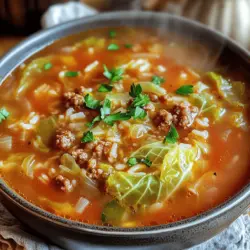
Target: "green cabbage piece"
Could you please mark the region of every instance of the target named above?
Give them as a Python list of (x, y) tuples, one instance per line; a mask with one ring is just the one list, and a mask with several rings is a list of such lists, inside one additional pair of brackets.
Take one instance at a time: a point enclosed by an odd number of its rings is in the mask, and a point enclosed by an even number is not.
[(164, 187), (166, 188), (166, 198), (170, 197), (174, 192), (182, 183), (191, 172), (195, 161), (197, 161), (199, 157), (199, 152), (197, 147), (194, 147), (188, 144), (178, 144), (172, 149), (167, 153), (164, 159), (161, 172), (160, 180), (164, 183)]
[(50, 146), (55, 135), (57, 126), (57, 121), (55, 116), (51, 116), (47, 118), (41, 120), (37, 128), (37, 135), (41, 137), (41, 140), (44, 145), (48, 147), (49, 146)]
[(126, 212), (126, 210), (122, 207), (119, 204), (116, 200), (111, 200), (113, 201), (108, 202), (105, 206), (102, 212), (101, 217), (103, 223), (108, 223), (114, 225), (119, 225), (121, 222)]
[(150, 205), (156, 202), (160, 199), (162, 199), (164, 189), (161, 187), (159, 177), (149, 174), (141, 176), (142, 175), (137, 175), (124, 172), (116, 172), (110, 176), (107, 181), (107, 192), (112, 196), (117, 199), (122, 206), (129, 207), (133, 207), (135, 208), (140, 205)]
[(161, 142), (155, 142), (153, 143), (147, 144), (141, 147), (130, 156), (133, 157), (140, 158), (144, 158), (148, 157), (152, 163), (152, 167), (156, 167), (161, 165), (163, 161), (165, 156), (169, 150), (174, 146), (170, 144), (164, 144)]
[(220, 75), (213, 72), (208, 72), (207, 77), (214, 83), (215, 83), (219, 93), (227, 102), (234, 106), (239, 107), (243, 107), (246, 100), (245, 91), (245, 84), (242, 82), (237, 82), (235, 81), (231, 82), (227, 80)]
[(45, 64), (51, 61), (51, 56), (46, 56), (48, 57), (44, 57), (38, 58), (34, 60), (26, 66), (22, 75), (22, 77), (20, 81), (20, 83), (17, 89), (17, 96), (19, 96), (25, 93), (27, 90), (33, 83), (36, 78), (36, 76), (42, 74), (40, 73), (44, 73), (44, 69), (43, 68)]
[(233, 112), (233, 113), (230, 117), (230, 121), (233, 126), (237, 128), (242, 128), (243, 130), (247, 130), (247, 122), (245, 118), (243, 113), (241, 112)]
[(30, 155), (24, 158), (24, 159), (21, 165), (21, 168), (25, 174), (27, 176), (33, 179), (34, 175), (35, 159), (35, 155), (31, 154), (33, 155)]
[(165, 95), (167, 93), (166, 90), (158, 85), (155, 84), (151, 82), (138, 82), (138, 84), (140, 84), (142, 88), (143, 92), (148, 92), (153, 93), (157, 95)]
[(200, 108), (200, 114), (209, 115), (207, 116), (212, 116), (215, 121), (219, 121), (222, 118), (226, 111), (225, 110), (222, 106), (221, 103), (216, 100), (214, 96), (208, 93), (204, 92), (203, 92), (199, 94), (191, 94), (190, 97), (190, 102), (194, 105)]
[(65, 172), (68, 172), (74, 175), (78, 175), (80, 172), (80, 168), (78, 164), (76, 162), (74, 158), (75, 157), (73, 157), (69, 154), (66, 153), (62, 155), (60, 159), (61, 163), (61, 165), (62, 165), (67, 168), (68, 171)]
[(76, 49), (80, 48), (81, 47), (92, 47), (96, 49), (103, 49), (105, 46), (106, 40), (103, 38), (101, 38), (92, 36), (87, 38), (82, 41), (76, 43), (73, 48)]

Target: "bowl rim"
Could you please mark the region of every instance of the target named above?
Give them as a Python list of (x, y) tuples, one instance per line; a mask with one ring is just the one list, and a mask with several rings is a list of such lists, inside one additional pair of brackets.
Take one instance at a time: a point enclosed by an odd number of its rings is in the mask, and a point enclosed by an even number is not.
[[(83, 222), (75, 221), (53, 214), (29, 202), (9, 187), (5, 181), (0, 178), (0, 192), (18, 206), (37, 217), (64, 228), (80, 232), (85, 232), (93, 234), (98, 234), (104, 236), (113, 236), (146, 235), (166, 233), (175, 231), (188, 229), (193, 227), (198, 226), (220, 217), (234, 208), (241, 204), (246, 200), (250, 198), (250, 183), (246, 184), (243, 188), (232, 197), (218, 206), (200, 214), (183, 220), (171, 223), (153, 226), (149, 226), (130, 228), (112, 227), (88, 224)], [(147, 20), (151, 18), (158, 19), (169, 19), (184, 24), (188, 24), (193, 29), (197, 28), (211, 34), (217, 38), (224, 41), (225, 40), (232, 49), (237, 51), (238, 56), (247, 58), (249, 65), (250, 52), (243, 48), (231, 39), (226, 37), (222, 34), (200, 23), (183, 17), (177, 16), (162, 12), (157, 13), (148, 11), (117, 11), (115, 12), (108, 12), (97, 15), (76, 19), (38, 32), (34, 34), (9, 51), (0, 61), (0, 75), (3, 75), (0, 85), (11, 72), (19, 65), (29, 57), (60, 38), (69, 36), (62, 31), (87, 23), (94, 23), (99, 21), (108, 19), (110, 20), (118, 18), (125, 21), (137, 17)], [(22, 58), (22, 51), (33, 45), (38, 45), (31, 49), (28, 56)], [(53, 32), (57, 34), (56, 39), (49, 39), (46, 42), (46, 37), (48, 36), (52, 37)], [(39, 40), (43, 40), (41, 44), (39, 44)], [(113, 25), (114, 27), (118, 27), (120, 25)], [(79, 32), (71, 32), (73, 34)], [(85, 27), (82, 31), (86, 30)]]

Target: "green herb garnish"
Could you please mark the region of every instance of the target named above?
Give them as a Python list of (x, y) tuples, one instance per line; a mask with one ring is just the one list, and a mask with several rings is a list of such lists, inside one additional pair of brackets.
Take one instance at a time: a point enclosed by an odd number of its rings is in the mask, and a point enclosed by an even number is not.
[(166, 143), (166, 142), (172, 144), (176, 143), (179, 137), (179, 135), (175, 127), (173, 126), (175, 125), (171, 125), (170, 128), (170, 129), (163, 142)]
[(100, 108), (100, 102), (99, 100), (95, 100), (90, 94), (87, 94), (84, 98), (86, 107), (87, 107), (91, 109), (96, 109)]
[(98, 89), (98, 92), (111, 92), (113, 88), (113, 86), (111, 85), (105, 84), (101, 84)]
[(146, 94), (138, 94), (140, 95), (136, 96), (132, 104), (133, 107), (142, 107), (146, 105), (150, 102), (150, 99), (148, 95)]
[(109, 69), (105, 66), (107, 65), (104, 65), (104, 71), (103, 75), (108, 79), (110, 80), (110, 83), (113, 83), (118, 81), (122, 79), (122, 75), (124, 72), (125, 71), (121, 68), (114, 68), (111, 70), (107, 70)]
[(156, 75), (155, 74), (152, 78), (152, 80), (151, 80), (154, 84), (159, 85), (160, 85), (165, 82), (165, 79), (162, 77), (160, 77)]
[(140, 163), (144, 163), (147, 167), (149, 167), (153, 164), (152, 163), (147, 156), (146, 158), (142, 158), (140, 161), (142, 162)]
[(182, 95), (188, 95), (193, 93), (194, 92), (193, 89), (193, 85), (184, 85), (182, 86), (176, 90), (176, 93)]
[(74, 71), (68, 71), (64, 73), (64, 76), (69, 77), (77, 77), (78, 76), (78, 72)]
[(92, 121), (85, 124), (87, 127), (91, 129), (94, 125), (96, 122), (101, 121), (101, 117), (100, 116), (96, 116)]
[(119, 48), (119, 45), (113, 43), (109, 45), (107, 49), (110, 51), (114, 51), (119, 50), (120, 46)]
[(111, 125), (115, 124), (113, 123), (117, 121), (129, 120), (131, 117), (132, 116), (128, 113), (124, 113), (118, 112), (120, 113), (111, 114), (107, 116), (102, 120), (109, 125), (113, 126)]
[(132, 157), (128, 159), (127, 164), (132, 167), (133, 166), (137, 164), (138, 164), (137, 158), (133, 157)]
[(51, 62), (47, 62), (49, 63), (45, 63), (43, 67), (45, 69), (43, 70), (48, 70), (52, 68), (52, 66), (53, 66)]
[(82, 138), (81, 141), (83, 143), (91, 142), (94, 141), (94, 137), (92, 132), (90, 131), (88, 131), (84, 133)]
[(146, 117), (147, 113), (145, 110), (140, 107), (135, 107), (137, 108), (132, 108), (130, 111), (131, 116), (135, 119), (144, 119)]
[(110, 30), (109, 33), (110, 38), (115, 38), (116, 36), (116, 31), (112, 30)]
[(142, 92), (142, 88), (140, 84), (136, 85), (133, 83), (130, 88), (130, 90), (129, 95), (134, 98), (135, 98), (141, 94)]
[(131, 44), (125, 44), (125, 46), (124, 44), (125, 48), (132, 48), (134, 46)]
[(100, 110), (101, 115), (101, 119), (104, 119), (106, 115), (109, 115), (111, 110), (111, 101), (109, 99), (105, 99), (104, 102), (104, 103)]
[(133, 166), (139, 163), (143, 163), (144, 164), (148, 167), (149, 167), (153, 164), (152, 163), (149, 158), (150, 157), (141, 158), (131, 157), (127, 162), (128, 165), (132, 167)]
[(9, 117), (10, 113), (4, 108), (0, 109), (0, 123), (4, 120), (5, 120)]

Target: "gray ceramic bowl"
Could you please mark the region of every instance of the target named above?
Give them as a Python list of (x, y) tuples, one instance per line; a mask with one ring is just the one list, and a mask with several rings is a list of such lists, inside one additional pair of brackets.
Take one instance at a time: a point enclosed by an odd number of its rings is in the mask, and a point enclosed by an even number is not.
[[(224, 229), (246, 210), (250, 203), (250, 185), (245, 186), (242, 190), (229, 200), (217, 207), (198, 216), (171, 224), (130, 229), (100, 226), (95, 226), (68, 220), (49, 213), (31, 204), (14, 192), (5, 184), (3, 180), (0, 180), (0, 188), (6, 207), (19, 219), (29, 227), (32, 231), (44, 236), (51, 241), (67, 249), (154, 249), (181, 249), (193, 246), (207, 240)], [(55, 40), (73, 34), (83, 31), (99, 27), (123, 26), (125, 25), (130, 26), (151, 27), (155, 28), (160, 27), (167, 33), (172, 32), (182, 35), (185, 39), (199, 41), (203, 43), (213, 51), (220, 48), (220, 54), (218, 60), (226, 63), (231, 67), (236, 67), (241, 69), (243, 73), (250, 72), (250, 58), (249, 53), (230, 40), (218, 33), (190, 20), (165, 14), (158, 14), (147, 12), (116, 12), (114, 13), (108, 13), (73, 21), (35, 34), (8, 53), (0, 62), (0, 75), (5, 77), (23, 61)]]

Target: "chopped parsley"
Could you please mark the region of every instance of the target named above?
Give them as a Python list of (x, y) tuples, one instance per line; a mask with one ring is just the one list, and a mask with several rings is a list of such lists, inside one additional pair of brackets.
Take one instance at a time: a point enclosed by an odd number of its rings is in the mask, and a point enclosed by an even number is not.
[(179, 137), (179, 135), (175, 127), (173, 126), (175, 125), (171, 125), (170, 128), (170, 129), (163, 142), (166, 143), (166, 142), (172, 144), (176, 143)]
[(129, 95), (134, 98), (138, 96), (142, 93), (142, 88), (140, 84), (136, 85), (133, 83), (130, 88), (130, 90)]
[(140, 95), (136, 96), (132, 104), (133, 107), (142, 107), (146, 105), (150, 102), (150, 99), (148, 95), (146, 94), (138, 94)]
[(160, 77), (156, 75), (155, 74), (152, 78), (152, 80), (151, 80), (154, 84), (159, 85), (160, 85), (165, 82), (165, 79), (162, 77)]
[(111, 110), (111, 101), (109, 99), (105, 99), (103, 105), (100, 110), (101, 115), (101, 119), (104, 119), (106, 115), (109, 115)]
[(112, 30), (110, 30), (109, 33), (109, 37), (111, 38), (115, 38), (116, 36), (116, 31)]
[(130, 157), (128, 161), (127, 162), (128, 165), (132, 167), (133, 166), (139, 163), (143, 163), (144, 164), (148, 167), (149, 167), (153, 164), (152, 163), (149, 158), (149, 157), (142, 158)]
[(123, 78), (122, 76), (124, 72), (125, 71), (121, 68), (113, 68), (112, 70), (108, 70), (107, 66), (105, 64), (104, 67), (104, 71), (103, 75), (108, 79), (110, 80), (110, 83), (113, 83), (118, 81), (122, 79)]
[(91, 129), (94, 125), (96, 122), (101, 121), (101, 117), (100, 116), (96, 116), (91, 122), (86, 123), (86, 126)]
[(111, 92), (113, 88), (113, 86), (111, 85), (105, 84), (101, 84), (98, 89), (98, 92)]
[(115, 123), (113, 122), (120, 121), (128, 120), (132, 117), (131, 116), (129, 113), (125, 113), (117, 112), (119, 113), (111, 114), (109, 115), (104, 118), (103, 121), (109, 125), (113, 126), (112, 125)]
[(91, 142), (94, 141), (94, 137), (92, 132), (90, 131), (88, 131), (84, 133), (82, 138), (81, 141), (83, 143)]
[(87, 94), (84, 98), (86, 107), (87, 107), (91, 109), (96, 109), (100, 108), (100, 102), (99, 100), (95, 100), (90, 94)]
[(125, 44), (125, 46), (124, 44), (125, 48), (132, 48), (134, 46), (131, 44)]
[(0, 123), (4, 120), (5, 120), (9, 117), (10, 113), (4, 108), (0, 109)]
[(137, 108), (132, 108), (130, 111), (131, 116), (135, 119), (144, 119), (146, 117), (147, 113), (145, 110), (140, 107), (135, 107)]
[(133, 157), (132, 157), (128, 159), (127, 164), (132, 167), (133, 166), (137, 164), (138, 164), (137, 158)]
[(47, 62), (49, 63), (45, 63), (43, 67), (45, 71), (46, 69), (46, 71), (50, 69), (51, 69), (53, 65), (52, 64), (51, 62)]
[(184, 85), (182, 86), (176, 90), (176, 93), (182, 95), (188, 95), (193, 93), (194, 92), (193, 89), (193, 85)]
[(68, 71), (64, 73), (64, 76), (69, 77), (77, 77), (78, 76), (78, 72), (74, 71)]
[(141, 161), (141, 163), (143, 163), (148, 167), (150, 167), (152, 165), (152, 161), (150, 161), (149, 157), (145, 157), (147, 158), (142, 158)]
[(107, 49), (110, 51), (114, 51), (119, 50), (120, 46), (119, 48), (119, 45), (113, 43), (109, 45)]

